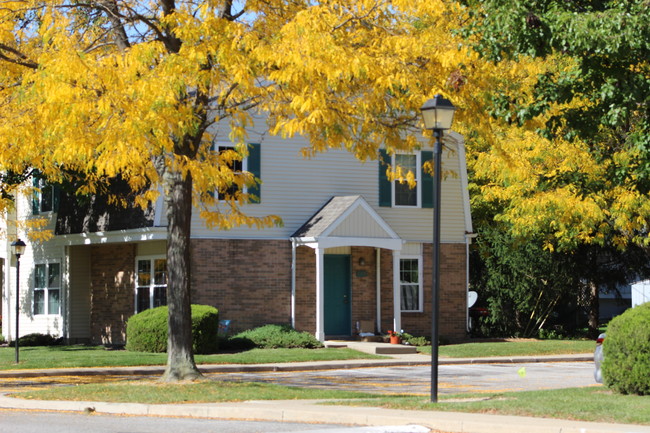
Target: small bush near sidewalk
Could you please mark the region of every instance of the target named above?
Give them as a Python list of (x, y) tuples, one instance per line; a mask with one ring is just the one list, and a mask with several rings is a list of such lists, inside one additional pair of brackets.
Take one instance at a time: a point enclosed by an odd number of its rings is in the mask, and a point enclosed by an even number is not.
[(267, 325), (250, 330), (244, 331), (230, 338), (227, 343), (228, 348), (237, 349), (250, 348), (255, 347), (268, 349), (283, 348), (320, 348), (324, 346), (314, 336), (309, 333), (296, 331), (291, 326), (285, 325)]
[(602, 366), (602, 371), (604, 382), (609, 388), (624, 394), (650, 395), (650, 302), (628, 310), (613, 319), (608, 326), (606, 339), (603, 344), (604, 358)]
[[(168, 327), (167, 319), (168, 315), (168, 307), (164, 306), (146, 310), (129, 318), (127, 322), (127, 340), (126, 349), (130, 351), (156, 353), (164, 353), (167, 349)], [(218, 349), (218, 310), (214, 307), (203, 305), (191, 305), (193, 348), (195, 354), (201, 354), (216, 353)]]

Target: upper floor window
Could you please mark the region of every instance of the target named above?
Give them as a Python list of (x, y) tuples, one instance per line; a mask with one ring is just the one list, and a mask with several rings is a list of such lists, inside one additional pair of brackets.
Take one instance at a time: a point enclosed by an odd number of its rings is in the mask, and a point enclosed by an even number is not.
[[(218, 200), (225, 200), (228, 196), (232, 196), (239, 190), (239, 186), (235, 183), (232, 183), (228, 188), (223, 191), (218, 191)], [(240, 173), (245, 170), (245, 159), (238, 160), (234, 159), (228, 163), (228, 166), (235, 174)], [(236, 152), (235, 148), (231, 146), (219, 146), (218, 151), (220, 154), (229, 151)]]
[(167, 285), (167, 262), (165, 257), (143, 257), (136, 260), (137, 271), (136, 274), (136, 312), (138, 313), (147, 309), (167, 305), (166, 293)]
[(416, 183), (416, 187), (411, 187), (405, 178), (401, 183), (398, 179), (393, 181), (393, 206), (419, 206), (419, 196), (418, 192), (420, 187), (419, 178), (419, 172), (418, 168), (420, 164), (418, 163), (419, 155), (411, 154), (396, 154), (393, 158), (393, 166), (401, 168), (404, 179), (409, 172), (413, 173)]
[(52, 315), (56, 315), (60, 314), (60, 307), (61, 301), (60, 297), (61, 279), (61, 267), (60, 263), (44, 263), (35, 265), (34, 274), (34, 288), (33, 309), (34, 315), (42, 315), (47, 314)]
[[(384, 149), (380, 149), (379, 168), (379, 206), (386, 207), (410, 207), (433, 208), (433, 178), (430, 173), (423, 170), (424, 163), (432, 159), (433, 152), (429, 151), (420, 151), (410, 154), (399, 154), (389, 155)], [(388, 165), (392, 167), (400, 167), (404, 178), (411, 172), (416, 184), (413, 188), (406, 180), (402, 182), (396, 180), (390, 181), (386, 172)]]
[(33, 185), (34, 189), (32, 199), (32, 212), (34, 215), (56, 211), (58, 206), (58, 199), (59, 191), (57, 187), (48, 183), (46, 180), (35, 174), (33, 177)]
[(402, 257), (400, 260), (400, 295), (401, 311), (406, 312), (421, 312), (423, 309), (423, 293), (422, 282), (421, 261), (420, 257)]
[[(254, 175), (256, 179), (261, 179), (261, 145), (257, 143), (252, 143), (248, 145), (248, 156), (240, 160), (234, 160), (230, 162), (229, 167), (234, 173), (247, 171)], [(261, 184), (247, 186), (245, 190), (251, 197), (250, 203), (261, 203)], [(232, 184), (226, 189), (218, 192), (218, 199), (223, 200), (229, 195), (236, 193), (239, 188), (237, 184)], [(231, 145), (221, 145), (215, 147), (219, 153), (224, 152), (229, 150), (236, 151), (235, 147)]]

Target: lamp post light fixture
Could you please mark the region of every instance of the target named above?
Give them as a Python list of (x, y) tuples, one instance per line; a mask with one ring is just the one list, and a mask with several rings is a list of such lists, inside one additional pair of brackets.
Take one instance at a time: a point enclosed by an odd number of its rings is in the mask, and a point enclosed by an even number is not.
[(435, 403), (438, 399), (438, 373), (439, 317), (440, 265), (440, 219), (441, 197), (441, 159), (443, 131), (451, 128), (456, 107), (448, 100), (439, 95), (435, 95), (433, 99), (428, 100), (420, 109), (426, 129), (434, 132), (435, 141), (433, 154), (434, 160), (433, 217), (433, 244), (432, 297), (432, 308), (431, 343), (432, 347), (431, 370), (431, 401)]
[(15, 363), (18, 364), (19, 362), (19, 314), (20, 306), (19, 301), (20, 297), (19, 289), (20, 291), (20, 257), (25, 252), (26, 245), (21, 239), (17, 239), (17, 240), (11, 243), (12, 252), (16, 257), (16, 291), (15, 314), (15, 334), (14, 338), (15, 342)]

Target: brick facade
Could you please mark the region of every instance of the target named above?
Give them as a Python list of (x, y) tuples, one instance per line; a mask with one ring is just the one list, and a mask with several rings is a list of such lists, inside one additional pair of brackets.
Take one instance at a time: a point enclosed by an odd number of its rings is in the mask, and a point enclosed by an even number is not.
[(134, 313), (135, 269), (136, 245), (131, 243), (122, 243), (118, 244), (98, 245), (90, 247), (91, 261), (91, 312), (90, 316), (91, 328), (91, 342), (95, 344), (124, 344), (126, 340), (126, 320)]
[(211, 305), (219, 309), (220, 319), (230, 319), (232, 330), (243, 330), (271, 323), (291, 323), (291, 243), (287, 241), (276, 241), (209, 239), (192, 239), (191, 244), (192, 276), (191, 282), (192, 288), (191, 297), (193, 303)]
[[(221, 319), (231, 319), (233, 332), (270, 323), (291, 323), (291, 242), (278, 240), (192, 239), (191, 244), (191, 303), (211, 305), (219, 309)], [(123, 344), (125, 340), (125, 322), (134, 312), (134, 270), (136, 255), (135, 243), (92, 246), (91, 275), (92, 288), (91, 303), (91, 328), (94, 344)], [(465, 244), (442, 244), (441, 251), (440, 337), (444, 339), (459, 340), (465, 338), (466, 296)], [(351, 247), (351, 312), (350, 335), (354, 335), (357, 323), (363, 321), (376, 322), (377, 258), (375, 248)], [(316, 328), (316, 262), (314, 249), (302, 246), (296, 249), (296, 329), (314, 333)], [(423, 254), (424, 311), (419, 313), (402, 313), (402, 328), (413, 335), (430, 335), (431, 323), (431, 244), (425, 244)], [(393, 288), (392, 251), (380, 250), (381, 329), (382, 333), (393, 327)]]

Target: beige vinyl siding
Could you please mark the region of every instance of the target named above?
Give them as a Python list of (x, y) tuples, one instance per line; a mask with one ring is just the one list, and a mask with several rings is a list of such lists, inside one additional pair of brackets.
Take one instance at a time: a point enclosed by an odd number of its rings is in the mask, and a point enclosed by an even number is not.
[(91, 261), (88, 246), (73, 246), (68, 248), (69, 256), (69, 285), (68, 298), (69, 318), (68, 335), (71, 341), (79, 340), (90, 339), (90, 316), (91, 282), (90, 269)]
[[(282, 218), (284, 226), (261, 229), (238, 227), (228, 231), (208, 230), (195, 212), (192, 227), (192, 236), (196, 238), (261, 238), (286, 239), (300, 227), (334, 195), (362, 195), (368, 202), (402, 239), (419, 242), (431, 240), (432, 236), (432, 210), (413, 208), (386, 208), (378, 206), (378, 161), (359, 162), (346, 150), (331, 150), (308, 159), (302, 157), (299, 151), (307, 145), (305, 138), (284, 139), (266, 134), (250, 134), (249, 142), (261, 143), (261, 177), (263, 181), (261, 203), (243, 206), (244, 212), (252, 216), (276, 215)], [(449, 176), (443, 181), (442, 194), (442, 242), (465, 242), (465, 219), (460, 176)], [(443, 169), (457, 172), (459, 168), (457, 152), (444, 152), (443, 157)]]

